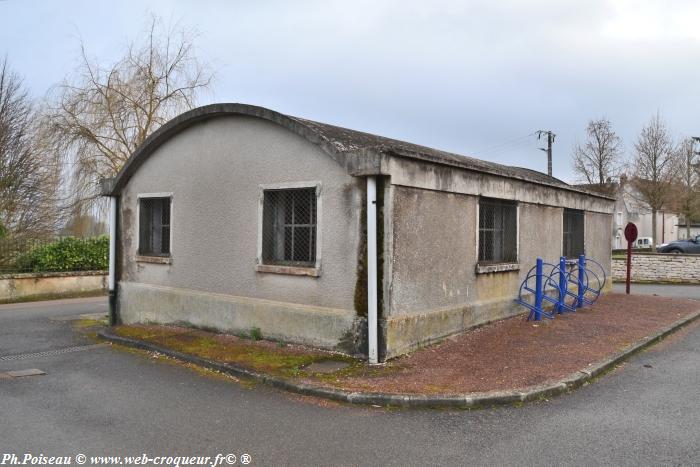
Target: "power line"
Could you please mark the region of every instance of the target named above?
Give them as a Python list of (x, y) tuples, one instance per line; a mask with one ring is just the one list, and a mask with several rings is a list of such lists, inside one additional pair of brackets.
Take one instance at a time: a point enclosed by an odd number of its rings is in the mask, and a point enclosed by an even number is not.
[(530, 134), (526, 135), (507, 141), (488, 146), (481, 148), (473, 152), (478, 154), (489, 153), (501, 148), (503, 146), (507, 146), (511, 145), (515, 143), (517, 144), (521, 141), (531, 137), (535, 135), (535, 132)]

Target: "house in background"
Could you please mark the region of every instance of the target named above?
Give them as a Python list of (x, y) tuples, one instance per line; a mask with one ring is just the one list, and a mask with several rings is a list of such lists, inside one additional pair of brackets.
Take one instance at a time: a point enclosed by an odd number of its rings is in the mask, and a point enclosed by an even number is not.
[[(678, 239), (685, 239), (694, 238), (700, 234), (700, 223), (684, 220), (686, 219), (681, 219), (677, 225), (678, 233)], [(690, 233), (688, 236), (688, 229)]]
[(285, 115), (265, 108), (239, 104), (215, 104), (191, 110), (161, 127), (134, 153), (116, 178), (104, 183), (104, 194), (111, 197), (112, 221), (111, 303), (114, 315), (121, 323), (176, 323), (228, 332), (242, 332), (259, 327), (263, 336), (382, 359), (393, 357), (468, 328), (523, 312), (513, 301), (520, 283), (538, 256), (555, 263), (562, 254), (572, 258), (584, 253), (602, 264), (609, 275), (613, 198), (584, 191), (536, 171), (500, 165), (387, 138)]
[(624, 229), (628, 222), (634, 223), (638, 230), (638, 238), (652, 238), (653, 245), (658, 245), (678, 239), (680, 234), (678, 225), (679, 221), (679, 214), (674, 212), (662, 210), (657, 212), (657, 233), (652, 232), (652, 210), (632, 184), (628, 181), (626, 177), (622, 176), (619, 182), (611, 182), (603, 184), (591, 184), (575, 185), (584, 189), (609, 195), (615, 198), (615, 202), (613, 214), (612, 249), (624, 249), (627, 245), (624, 236)]

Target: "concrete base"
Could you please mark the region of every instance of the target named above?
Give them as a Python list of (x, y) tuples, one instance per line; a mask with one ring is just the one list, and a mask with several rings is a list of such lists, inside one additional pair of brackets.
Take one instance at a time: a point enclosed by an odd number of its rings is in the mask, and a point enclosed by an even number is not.
[[(523, 307), (515, 303), (513, 297), (478, 301), (461, 307), (430, 310), (420, 314), (392, 317), (382, 322), (382, 328), (387, 345), (386, 354), (387, 359), (408, 353), (422, 347), (436, 343), (448, 337), (488, 323), (530, 312)], [(612, 292), (612, 281), (608, 280), (603, 286), (602, 293)]]
[(457, 308), (438, 309), (419, 314), (413, 314), (405, 316), (390, 317), (384, 324), (387, 346), (387, 358), (392, 358), (412, 351), (418, 348), (438, 342), (443, 339), (475, 327), (523, 313), (524, 309), (514, 303), (512, 299), (498, 299), (490, 301), (482, 301)]
[[(264, 338), (275, 339), (339, 351), (353, 355), (367, 355), (366, 318), (356, 316), (354, 310), (327, 308), (220, 294), (193, 290), (120, 281), (118, 296), (119, 322), (126, 324), (144, 323), (179, 324), (228, 333), (249, 333), (252, 328), (259, 328)], [(380, 321), (380, 351), (386, 343), (386, 353), (381, 355), (383, 361), (437, 342), (445, 338), (491, 322), (525, 313), (525, 309), (514, 302), (512, 298), (499, 298), (492, 300), (483, 300), (460, 307), (430, 310), (424, 313), (390, 317)], [(603, 290), (611, 290), (611, 281)]]
[(78, 296), (92, 294), (106, 293), (107, 285), (107, 273), (96, 271), (88, 272), (42, 273), (27, 273), (4, 275), (0, 276), (0, 303), (4, 303), (29, 300), (39, 300), (49, 298), (57, 298)]
[(263, 337), (353, 353), (357, 353), (354, 347), (356, 340), (356, 316), (353, 310), (319, 307), (184, 289), (120, 281), (118, 295), (118, 316), (121, 323), (127, 324), (140, 323), (181, 324), (228, 333), (250, 332), (252, 328), (259, 328)]

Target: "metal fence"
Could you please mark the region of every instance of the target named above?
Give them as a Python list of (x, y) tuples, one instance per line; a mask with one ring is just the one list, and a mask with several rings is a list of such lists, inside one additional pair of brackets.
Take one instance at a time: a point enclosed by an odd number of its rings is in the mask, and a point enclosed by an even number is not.
[(27, 253), (35, 248), (51, 243), (53, 239), (37, 238), (2, 238), (0, 241), (0, 273), (28, 272), (32, 269), (25, 265), (21, 265), (23, 258)]
[(66, 249), (58, 253), (59, 257), (53, 258), (52, 266), (43, 266), (40, 271), (36, 269), (36, 264), (31, 253), (40, 250), (49, 245), (64, 240), (69, 237), (55, 236), (51, 237), (10, 237), (0, 238), (0, 274), (7, 274), (37, 272), (75, 271), (96, 270), (105, 268), (95, 265), (104, 262), (103, 256), (109, 252), (92, 251), (88, 258), (82, 261), (75, 258), (82, 253)]

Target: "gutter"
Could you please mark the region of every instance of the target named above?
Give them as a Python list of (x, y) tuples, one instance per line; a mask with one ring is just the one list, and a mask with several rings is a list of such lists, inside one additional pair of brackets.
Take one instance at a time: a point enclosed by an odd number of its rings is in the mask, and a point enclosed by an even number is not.
[(116, 196), (110, 196), (109, 233), (109, 274), (108, 278), (109, 296), (109, 324), (112, 326), (116, 324), (116, 301), (117, 297), (116, 290), (116, 251), (117, 225), (117, 212), (118, 200)]
[(367, 207), (366, 211), (367, 215), (367, 275), (368, 309), (367, 313), (368, 331), (368, 358), (370, 364), (378, 364), (378, 339), (377, 335), (378, 319), (377, 314), (378, 302), (377, 279), (377, 218), (376, 207), (377, 203), (376, 196), (376, 176), (368, 176), (366, 197)]
[(101, 195), (109, 197), (110, 202), (109, 219), (109, 270), (108, 274), (109, 304), (109, 322), (110, 326), (116, 325), (117, 315), (116, 309), (117, 301), (116, 274), (116, 247), (118, 231), (117, 227), (118, 211), (118, 197), (112, 193), (114, 186), (114, 178), (101, 180)]

